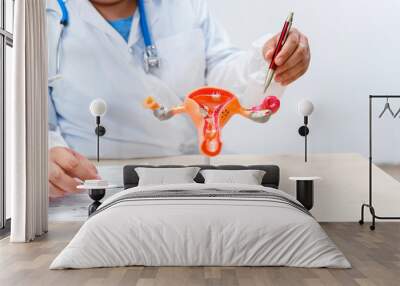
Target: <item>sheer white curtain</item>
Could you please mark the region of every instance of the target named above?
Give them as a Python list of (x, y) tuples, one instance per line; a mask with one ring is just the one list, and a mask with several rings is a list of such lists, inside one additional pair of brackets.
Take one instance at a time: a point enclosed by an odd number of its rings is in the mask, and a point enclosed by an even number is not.
[(7, 186), (11, 191), (11, 242), (28, 242), (47, 231), (48, 223), (47, 215), (48, 203), (47, 173), (47, 47), (45, 17), (45, 0), (17, 0), (15, 4), (14, 62), (13, 81), (13, 91), (8, 101), (8, 107), (6, 113), (7, 128), (6, 133), (6, 142)]

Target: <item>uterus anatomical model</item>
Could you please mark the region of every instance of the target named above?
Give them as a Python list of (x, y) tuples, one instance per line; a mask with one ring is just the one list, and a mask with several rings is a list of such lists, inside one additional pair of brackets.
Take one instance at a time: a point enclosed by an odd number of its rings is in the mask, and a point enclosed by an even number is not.
[(198, 131), (199, 148), (201, 153), (210, 157), (216, 156), (220, 153), (222, 148), (221, 131), (233, 115), (238, 114), (251, 120), (260, 123), (264, 123), (268, 121), (272, 114), (276, 113), (280, 107), (280, 102), (278, 98), (274, 96), (267, 96), (260, 105), (249, 108), (242, 107), (237, 97), (229, 91), (220, 88), (212, 87), (204, 87), (194, 91), (187, 95), (182, 105), (170, 108), (166, 108), (158, 103), (151, 97), (145, 98), (144, 107), (153, 110), (154, 116), (161, 120), (167, 120), (175, 115), (183, 113), (188, 114), (191, 118)]

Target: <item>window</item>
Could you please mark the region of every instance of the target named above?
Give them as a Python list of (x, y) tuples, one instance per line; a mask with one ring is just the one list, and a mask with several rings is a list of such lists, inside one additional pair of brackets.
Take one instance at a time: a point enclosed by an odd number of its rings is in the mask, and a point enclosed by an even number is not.
[(5, 187), (4, 164), (4, 158), (5, 152), (4, 147), (5, 137), (4, 135), (6, 126), (5, 123), (5, 100), (6, 96), (11, 90), (11, 79), (12, 61), (13, 31), (14, 0), (0, 0), (0, 228), (4, 230), (6, 226), (9, 226), (9, 220), (10, 214), (9, 203), (10, 194), (6, 193)]

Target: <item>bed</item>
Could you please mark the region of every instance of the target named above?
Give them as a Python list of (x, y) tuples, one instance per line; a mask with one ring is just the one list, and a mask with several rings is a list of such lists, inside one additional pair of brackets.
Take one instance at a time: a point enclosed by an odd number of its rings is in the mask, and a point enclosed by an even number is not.
[[(205, 183), (200, 171), (194, 179), (194, 183), (142, 186), (138, 185), (139, 177), (136, 171), (138, 167), (155, 168), (162, 166), (125, 166), (124, 171), (124, 182), (125, 190), (105, 200), (97, 210), (84, 224), (72, 240), (50, 265), (50, 269), (114, 267), (139, 265), (148, 266), (272, 266), (350, 268), (350, 263), (327, 235), (315, 219), (296, 199), (279, 189), (279, 167), (271, 165), (236, 166), (196, 166), (203, 170), (215, 169), (224, 170), (265, 170), (260, 185)], [(163, 168), (177, 168), (184, 166), (171, 166), (163, 166)]]

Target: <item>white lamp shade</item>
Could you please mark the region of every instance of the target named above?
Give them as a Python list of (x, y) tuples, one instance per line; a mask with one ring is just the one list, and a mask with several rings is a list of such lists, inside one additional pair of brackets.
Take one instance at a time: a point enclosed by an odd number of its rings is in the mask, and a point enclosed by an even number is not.
[(308, 100), (303, 100), (299, 102), (298, 106), (298, 110), (299, 114), (303, 116), (307, 116), (311, 115), (314, 109), (314, 106), (312, 102)]
[(106, 113), (107, 109), (107, 105), (105, 101), (102, 99), (96, 99), (92, 101), (89, 108), (92, 115), (96, 117), (98, 116), (102, 116)]

